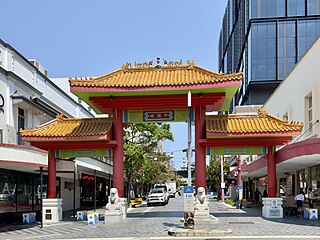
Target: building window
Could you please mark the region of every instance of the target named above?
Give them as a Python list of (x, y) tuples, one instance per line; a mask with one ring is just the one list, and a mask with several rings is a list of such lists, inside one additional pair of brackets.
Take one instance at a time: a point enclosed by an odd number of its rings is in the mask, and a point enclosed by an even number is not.
[(320, 13), (320, 0), (308, 0), (308, 8), (307, 6), (308, 11), (308, 15), (319, 15)]
[(25, 129), (25, 113), (24, 109), (20, 108), (18, 108), (18, 134), (17, 132), (18, 138), (18, 144), (21, 145), (25, 143), (21, 140), (20, 128), (21, 129)]
[(307, 121), (305, 121), (309, 124), (307, 125), (308, 127), (309, 133), (312, 133), (313, 120), (312, 109), (312, 95), (310, 95), (306, 97), (306, 103), (307, 117)]
[(0, 143), (3, 143), (3, 129), (0, 129)]
[(304, 16), (305, 14), (305, 0), (289, 0), (288, 3), (288, 16)]
[(298, 22), (298, 59), (300, 60), (305, 53), (308, 49), (313, 43), (320, 34), (320, 20), (304, 20)]
[(279, 56), (279, 64), (278, 62), (279, 68), (278, 79), (281, 80), (285, 79), (287, 76), (291, 71), (295, 65), (296, 61), (296, 39), (295, 22), (293, 21), (286, 21), (284, 22), (280, 22), (279, 25), (279, 34), (278, 32), (279, 40), (278, 52)]
[(267, 23), (252, 24), (251, 33), (251, 80), (253, 81), (276, 80), (276, 22), (270, 22)]
[(286, 3), (285, 5), (285, 0), (267, 0), (269, 1), (263, 0), (252, 0), (251, 3), (251, 18), (262, 18), (281, 17), (285, 17), (285, 9)]

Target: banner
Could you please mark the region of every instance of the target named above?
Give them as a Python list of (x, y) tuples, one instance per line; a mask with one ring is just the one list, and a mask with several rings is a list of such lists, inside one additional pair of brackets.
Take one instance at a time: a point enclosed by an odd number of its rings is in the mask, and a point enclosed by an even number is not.
[(193, 186), (184, 186), (184, 227), (193, 229), (194, 227), (194, 190)]

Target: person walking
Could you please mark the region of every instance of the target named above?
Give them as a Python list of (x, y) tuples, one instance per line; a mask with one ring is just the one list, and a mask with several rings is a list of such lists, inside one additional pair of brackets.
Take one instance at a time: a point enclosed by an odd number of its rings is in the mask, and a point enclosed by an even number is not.
[(264, 190), (262, 197), (265, 198), (267, 198), (268, 197), (267, 190)]
[(254, 198), (255, 202), (259, 207), (260, 205), (260, 198), (262, 195), (258, 188), (256, 188), (254, 194)]
[(297, 208), (297, 215), (301, 215), (302, 213), (302, 209), (304, 198), (304, 194), (302, 190), (301, 190), (298, 195), (296, 195), (295, 199), (298, 210)]
[(309, 208), (314, 208), (313, 204), (314, 198), (314, 194), (312, 190), (312, 188), (308, 188), (308, 204)]

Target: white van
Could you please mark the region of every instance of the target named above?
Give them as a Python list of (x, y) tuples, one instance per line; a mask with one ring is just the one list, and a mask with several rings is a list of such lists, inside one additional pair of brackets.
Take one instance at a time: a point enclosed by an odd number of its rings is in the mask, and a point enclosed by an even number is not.
[(175, 198), (176, 189), (176, 185), (175, 182), (171, 182), (173, 183), (168, 183), (156, 184), (155, 183), (154, 188), (165, 188), (168, 193), (169, 197), (171, 197)]

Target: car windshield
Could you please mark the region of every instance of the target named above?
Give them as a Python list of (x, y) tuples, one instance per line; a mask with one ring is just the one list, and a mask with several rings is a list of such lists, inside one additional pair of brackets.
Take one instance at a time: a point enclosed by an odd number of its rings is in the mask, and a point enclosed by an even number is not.
[(156, 189), (153, 189), (149, 192), (152, 193), (163, 193), (163, 189), (161, 188), (154, 188)]
[(164, 185), (158, 185), (154, 186), (157, 188), (161, 188), (165, 190), (166, 191), (167, 191), (167, 187)]

